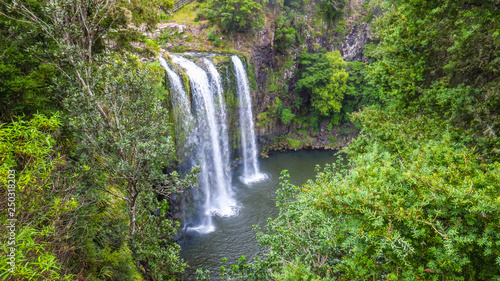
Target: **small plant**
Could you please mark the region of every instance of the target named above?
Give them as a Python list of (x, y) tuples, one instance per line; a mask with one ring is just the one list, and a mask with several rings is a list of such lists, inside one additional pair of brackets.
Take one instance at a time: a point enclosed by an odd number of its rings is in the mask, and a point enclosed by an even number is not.
[[(334, 113), (332, 117), (331, 118), (331, 124), (334, 124), (332, 125), (338, 126), (341, 119), (342, 119), (342, 115), (339, 113)], [(331, 130), (330, 128), (329, 130)]]
[(217, 47), (219, 47), (223, 41), (222, 39), (218, 38), (216, 38), (213, 43), (215, 43), (213, 44)]
[(342, 128), (341, 133), (345, 135), (351, 134), (350, 133), (350, 129), (348, 125), (346, 123)]
[(185, 52), (186, 49), (185, 46), (181, 45), (176, 45), (178, 46), (174, 46), (172, 49), (173, 52), (177, 52), (182, 53), (180, 52)]
[(327, 128), (328, 131), (331, 131), (333, 128), (333, 124), (331, 123), (330, 122)]
[(295, 116), (296, 115), (292, 113), (290, 108), (286, 107), (288, 108), (284, 108), (281, 112), (281, 119), (284, 124), (289, 124)]
[(161, 44), (163, 44), (169, 41), (170, 39), (171, 41), (172, 36), (170, 34), (168, 28), (165, 32), (160, 34), (158, 38), (158, 39)]
[(201, 281), (202, 280), (210, 280), (210, 270), (201, 268), (198, 268), (196, 271), (196, 279)]
[(209, 41), (213, 41), (217, 38), (215, 36), (215, 32), (212, 30), (208, 33), (207, 38)]
[(300, 140), (298, 140), (288, 137), (287, 140), (290, 147), (290, 148), (295, 149), (299, 149), (302, 145), (302, 141)]

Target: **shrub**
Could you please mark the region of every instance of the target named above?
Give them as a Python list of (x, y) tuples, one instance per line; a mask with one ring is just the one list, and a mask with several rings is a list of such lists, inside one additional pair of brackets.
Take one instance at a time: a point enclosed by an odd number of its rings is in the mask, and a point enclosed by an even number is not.
[(289, 143), (290, 148), (295, 149), (299, 149), (302, 145), (302, 144), (301, 140), (297, 140), (290, 137), (287, 137), (288, 145)]
[(334, 51), (326, 54), (317, 54), (301, 53), (298, 60), (299, 64), (299, 79), (296, 84), (296, 91), (306, 95), (310, 96), (312, 107), (323, 116), (329, 116), (331, 113), (340, 112), (342, 106), (341, 104), (347, 87), (346, 82), (349, 74), (345, 71), (346, 64), (338, 51)]
[(211, 21), (217, 23), (225, 31), (233, 33), (238, 32), (246, 32), (260, 29), (262, 25), (262, 20), (261, 16), (262, 6), (257, 2), (253, 0), (210, 0), (206, 9), (201, 9), (197, 16), (197, 20), (205, 17)]
[(208, 33), (207, 38), (209, 41), (214, 41), (216, 37), (215, 36), (215, 32), (212, 30)]
[(296, 30), (292, 27), (288, 27), (290, 28), (283, 28), (276, 30), (274, 40), (275, 40), (275, 44), (274, 45), (278, 51), (284, 52), (295, 44), (296, 40)]
[(281, 119), (284, 124), (289, 124), (295, 116), (291, 111), (291, 109), (287, 107), (288, 108), (284, 108), (281, 113)]

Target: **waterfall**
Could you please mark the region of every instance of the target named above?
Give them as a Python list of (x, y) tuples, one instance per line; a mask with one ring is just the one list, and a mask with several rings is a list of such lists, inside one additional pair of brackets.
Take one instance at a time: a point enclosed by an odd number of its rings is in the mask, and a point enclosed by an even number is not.
[[(202, 193), (203, 202), (200, 206), (199, 222), (189, 222), (185, 229), (206, 233), (214, 231), (215, 227), (212, 220), (214, 215), (222, 217), (236, 215), (239, 207), (234, 197), (232, 187), (230, 163), (231, 159), (228, 129), (228, 116), (225, 98), (229, 99), (231, 107), (234, 101), (238, 101), (239, 122), (238, 137), (241, 141), (241, 156), (243, 167), (240, 179), (243, 183), (247, 184), (265, 179), (268, 175), (260, 172), (257, 156), (257, 148), (255, 136), (249, 85), (245, 70), (241, 61), (237, 56), (231, 56), (235, 76), (226, 75), (229, 90), (234, 80), (236, 84), (236, 92), (224, 92), (223, 81), (213, 61), (210, 59), (211, 55), (187, 54), (197, 58), (192, 60), (180, 55), (170, 55), (171, 62), (167, 63), (165, 59), (160, 57), (160, 63), (167, 73), (169, 81), (175, 126), (178, 147), (185, 159), (185, 165), (192, 167), (200, 165), (200, 172), (198, 176), (198, 183)], [(190, 81), (190, 100), (180, 76), (173, 69), (182, 69)], [(236, 123), (231, 114), (232, 126)]]
[(172, 98), (174, 118), (175, 127), (176, 135), (178, 142), (183, 144), (181, 149), (183, 153), (188, 153), (184, 151), (189, 148), (189, 133), (192, 129), (193, 117), (191, 111), (191, 107), (190, 102), (186, 93), (184, 89), (182, 81), (178, 74), (173, 71), (169, 66), (164, 58), (160, 56), (159, 60), (161, 65), (166, 71), (169, 78), (171, 92), (173, 93)]
[[(223, 89), (220, 75), (212, 61), (206, 58), (202, 58), (203, 63), (207, 66), (208, 71), (211, 81), (212, 90), (217, 94), (217, 112), (220, 117), (220, 132), (222, 143), (223, 161), (228, 164), (230, 160), (229, 149), (229, 142), (227, 124), (227, 116), (226, 109), (223, 97)], [(228, 168), (226, 177), (230, 179), (231, 175), (229, 174), (230, 170)]]
[[(224, 123), (225, 110), (223, 115), (221, 113), (224, 109), (222, 99), (222, 88), (219, 83), (220, 88), (211, 86), (209, 78), (206, 72), (193, 62), (179, 55), (172, 55), (172, 62), (183, 68), (190, 80), (192, 95), (192, 105), (195, 127), (190, 133), (191, 143), (193, 143), (195, 156), (193, 161), (195, 165), (200, 165), (201, 169), (199, 179), (199, 183), (205, 195), (204, 202), (202, 224), (192, 229), (205, 233), (210, 232), (214, 230), (211, 217), (213, 214), (221, 216), (230, 216), (235, 214), (237, 205), (233, 197), (230, 178), (229, 151), (227, 139), (227, 127)], [(220, 96), (219, 101), (215, 104), (214, 95)], [(221, 79), (212, 74), (212, 80)], [(210, 64), (206, 65), (210, 68)]]
[(257, 148), (255, 136), (250, 89), (245, 70), (241, 61), (237, 56), (233, 55), (231, 58), (234, 65), (237, 84), (237, 92), (239, 99), (240, 125), (241, 129), (241, 152), (243, 160), (243, 175), (239, 178), (243, 183), (248, 184), (266, 179), (267, 175), (260, 172), (257, 156)]

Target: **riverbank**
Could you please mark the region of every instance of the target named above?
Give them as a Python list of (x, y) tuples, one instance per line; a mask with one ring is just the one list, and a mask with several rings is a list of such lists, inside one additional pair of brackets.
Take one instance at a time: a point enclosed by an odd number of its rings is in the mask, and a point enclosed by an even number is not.
[[(345, 123), (335, 127), (322, 123), (319, 128), (302, 126), (299, 124), (295, 127), (274, 127), (275, 130), (265, 131), (259, 130), (257, 138), (262, 148), (261, 151), (267, 154), (271, 151), (295, 151), (304, 149), (309, 150), (339, 150), (347, 146), (353, 139), (357, 138), (359, 131), (353, 123)], [(286, 130), (286, 134), (282, 132)]]

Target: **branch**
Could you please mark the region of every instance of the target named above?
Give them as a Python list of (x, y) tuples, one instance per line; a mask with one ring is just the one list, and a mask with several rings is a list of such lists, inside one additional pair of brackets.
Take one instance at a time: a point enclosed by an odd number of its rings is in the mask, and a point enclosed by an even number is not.
[(127, 198), (116, 194), (106, 189), (98, 187), (92, 187), (92, 188), (100, 190), (108, 193), (116, 197), (130, 202), (130, 199)]

